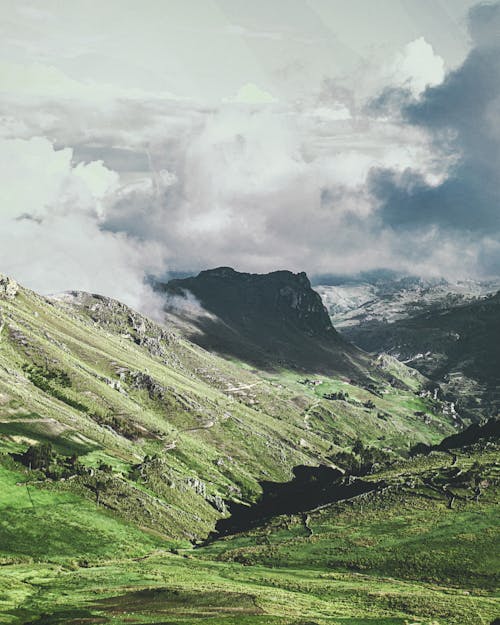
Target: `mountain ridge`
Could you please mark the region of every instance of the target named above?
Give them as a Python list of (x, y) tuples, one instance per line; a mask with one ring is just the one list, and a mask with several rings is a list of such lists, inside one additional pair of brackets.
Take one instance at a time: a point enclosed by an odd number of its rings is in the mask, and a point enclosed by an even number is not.
[[(295, 273), (283, 270), (264, 274), (241, 273), (227, 266), (200, 272), (197, 276), (156, 284), (156, 290), (165, 296), (168, 320), (190, 340), (205, 348), (234, 359), (245, 361), (264, 369), (290, 367), (307, 371), (330, 371), (361, 378), (366, 377), (362, 371), (369, 367), (369, 358), (347, 341), (335, 330), (319, 294), (313, 289), (305, 272)], [(190, 307), (193, 297), (198, 306)]]

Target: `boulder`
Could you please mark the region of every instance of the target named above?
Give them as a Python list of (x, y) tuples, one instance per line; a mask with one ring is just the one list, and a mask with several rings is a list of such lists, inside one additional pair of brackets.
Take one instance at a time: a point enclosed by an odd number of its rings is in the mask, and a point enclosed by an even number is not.
[(0, 299), (14, 299), (19, 291), (19, 286), (16, 281), (0, 273)]

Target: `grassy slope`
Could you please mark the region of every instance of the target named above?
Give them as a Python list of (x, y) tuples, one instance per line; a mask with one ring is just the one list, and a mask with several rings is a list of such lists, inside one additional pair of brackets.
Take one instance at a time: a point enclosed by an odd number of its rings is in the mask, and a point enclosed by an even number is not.
[[(321, 395), (344, 386), (346, 381), (324, 378), (321, 387), (301, 384), (297, 375), (287, 371), (269, 376), (222, 360), (172, 335), (161, 338), (153, 350), (146, 340), (139, 346), (132, 330), (124, 332), (129, 312), (114, 304), (104, 314), (108, 323), (93, 321), (88, 309), (52, 304), (26, 290), (13, 300), (1, 300), (0, 379), (0, 623), (83, 623), (81, 619), (102, 613), (116, 622), (208, 623), (273, 623), (323, 622), (378, 625), (403, 624), (412, 614), (421, 614), (426, 625), (434, 614), (429, 605), (458, 606), (462, 615), (476, 608), (491, 615), (489, 596), (476, 595), (459, 599), (446, 588), (410, 579), (388, 579), (383, 568), (367, 575), (363, 568), (354, 572), (339, 560), (338, 569), (318, 567), (306, 554), (302, 562), (282, 561), (282, 569), (265, 562), (249, 567), (236, 562), (218, 561), (219, 552), (207, 550), (173, 553), (169, 550), (188, 546), (186, 539), (206, 535), (221, 514), (207, 500), (214, 495), (254, 498), (259, 494), (258, 479), (288, 480), (292, 465), (325, 461), (332, 450), (350, 446), (359, 435), (373, 444), (401, 449), (418, 441), (436, 442), (453, 429), (437, 412), (427, 426), (413, 414), (416, 409), (431, 412), (434, 407), (411, 392), (387, 387), (382, 400), (365, 390), (349, 385), (350, 403), (324, 400)], [(96, 467), (101, 460), (114, 467), (99, 507), (83, 480), (35, 483), (40, 478), (9, 459), (5, 453), (24, 450), (30, 442), (50, 440), (61, 454), (78, 453), (85, 466)], [(119, 368), (146, 373), (166, 391), (161, 398), (119, 376)], [(160, 455), (161, 471), (138, 480), (129, 478), (130, 467), (148, 454)], [(134, 441), (103, 425), (112, 415), (145, 430)], [(45, 390), (32, 383), (33, 365), (50, 374)], [(421, 607), (405, 608), (409, 596), (423, 599)], [(155, 597), (134, 592), (153, 588), (164, 589)], [(146, 336), (158, 337), (156, 325), (146, 323)], [(372, 397), (377, 410), (364, 409), (361, 402)], [(192, 480), (202, 480), (207, 492), (201, 494)], [(420, 383), (409, 375), (408, 386), (417, 389)], [(377, 417), (378, 408), (389, 414), (385, 420)], [(439, 623), (460, 622), (451, 617)], [(120, 381), (122, 392), (112, 387)]]
[[(15, 625), (30, 623), (77, 625), (84, 623), (199, 623), (299, 625), (303, 623), (365, 625), (466, 625), (489, 624), (499, 612), (494, 593), (498, 531), (492, 508), (495, 501), (495, 453), (458, 454), (457, 466), (466, 470), (480, 458), (482, 475), (491, 481), (479, 503), (462, 502), (450, 510), (442, 497), (428, 498), (418, 488), (369, 499), (361, 504), (338, 504), (311, 514), (308, 523), (314, 534), (308, 537), (300, 518), (280, 519), (250, 535), (230, 537), (200, 549), (169, 552), (160, 539), (111, 517), (108, 512), (53, 491), (30, 487), (35, 511), (29, 498), (18, 495), (16, 483), (26, 478), (11, 466), (2, 465), (2, 481), (10, 486), (0, 500), (18, 511), (17, 530), (12, 536), (13, 544), (5, 551), (17, 551), (17, 558), (9, 557), (10, 564), (4, 564), (0, 581), (0, 623)], [(436, 454), (391, 469), (384, 477), (397, 481), (403, 476), (418, 482), (419, 475), (446, 469), (451, 457), (445, 454)], [(38, 553), (22, 536), (45, 543)], [(88, 523), (96, 531), (94, 536), (84, 534)]]
[[(359, 394), (358, 404), (323, 400), (317, 389), (298, 384), (298, 377), (285, 372), (272, 378), (225, 361), (171, 334), (114, 301), (92, 298), (82, 306), (52, 303), (24, 289), (12, 300), (1, 300), (1, 313), (5, 323), (0, 342), (0, 451), (20, 451), (33, 441), (50, 440), (60, 454), (78, 453), (83, 463), (94, 467), (101, 459), (115, 468), (109, 503), (129, 518), (133, 510), (125, 505), (128, 497), (142, 498), (134, 512), (145, 509), (141, 523), (155, 527), (171, 538), (203, 536), (210, 530), (219, 514), (206, 500), (215, 497), (254, 499), (260, 491), (259, 479), (287, 480), (294, 465), (324, 463), (333, 449), (352, 444), (358, 436), (397, 449), (418, 441), (435, 442), (451, 431), (450, 423), (437, 413), (428, 426), (413, 414), (416, 408), (429, 408), (411, 391), (398, 391), (387, 385), (387, 395), (376, 404), (389, 414), (386, 420), (377, 418), (377, 410), (367, 410), (359, 403), (371, 395), (366, 390), (349, 387), (354, 401)], [(168, 479), (172, 488), (155, 489), (151, 479), (146, 485), (128, 480), (129, 468), (147, 455), (158, 454), (163, 462), (157, 482)], [(138, 373), (155, 385), (153, 391), (132, 377)], [(322, 391), (340, 383), (325, 377)], [(166, 504), (159, 520), (157, 496)]]
[[(498, 449), (457, 452), (454, 465), (450, 467), (451, 455), (438, 453), (401, 464), (376, 475), (372, 479), (386, 479), (392, 487), (384, 494), (362, 497), (355, 501), (325, 507), (308, 515), (306, 525), (302, 516), (279, 517), (258, 529), (219, 540), (197, 551), (196, 556), (224, 562), (236, 562), (249, 566), (265, 566), (293, 571), (316, 570), (318, 579), (357, 579), (368, 576), (374, 584), (368, 595), (373, 599), (372, 614), (385, 607), (404, 611), (419, 623), (432, 616), (437, 623), (490, 623), (498, 613), (499, 606), (496, 600), (500, 570), (498, 547), (500, 532), (498, 521)], [(474, 502), (471, 483), (453, 483), (451, 491), (465, 498), (455, 500), (450, 510), (445, 495), (427, 486), (425, 479), (431, 476), (437, 484), (453, 471), (460, 475), (476, 470), (485, 487), (479, 501)], [(417, 593), (404, 589), (403, 582), (420, 586)]]

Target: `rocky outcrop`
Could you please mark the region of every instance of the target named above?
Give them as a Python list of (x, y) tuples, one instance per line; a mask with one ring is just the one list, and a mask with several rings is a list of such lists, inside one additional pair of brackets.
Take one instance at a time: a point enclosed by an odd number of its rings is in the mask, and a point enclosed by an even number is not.
[(183, 279), (176, 279), (164, 284), (156, 284), (156, 290), (165, 295), (166, 309), (169, 321), (190, 340), (211, 351), (251, 363), (262, 368), (294, 368), (309, 371), (337, 371), (353, 377), (355, 364), (360, 353), (341, 338), (334, 328), (319, 294), (312, 289), (310, 281), (304, 272), (277, 271), (266, 274), (255, 274), (238, 272), (228, 266), (200, 272), (197, 276)]
[(249, 322), (253, 318), (263, 318), (289, 323), (313, 336), (320, 336), (335, 334), (329, 315), (318, 293), (313, 290), (307, 275), (303, 272), (295, 274), (289, 271), (278, 271), (267, 274), (240, 273), (229, 267), (223, 267), (215, 269), (202, 271), (197, 277), (173, 280), (163, 286), (167, 293), (183, 297), (187, 291), (195, 295), (206, 309), (223, 319), (227, 317), (236, 318), (241, 316)]
[(16, 281), (0, 273), (0, 299), (14, 299), (19, 291), (19, 286)]

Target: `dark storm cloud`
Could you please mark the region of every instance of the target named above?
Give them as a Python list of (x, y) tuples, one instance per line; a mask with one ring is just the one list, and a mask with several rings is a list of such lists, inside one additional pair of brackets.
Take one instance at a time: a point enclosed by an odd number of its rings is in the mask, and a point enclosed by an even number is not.
[(435, 226), (447, 232), (468, 233), (475, 237), (485, 236), (500, 237), (500, 188), (499, 184), (500, 162), (500, 3), (478, 5), (469, 13), (469, 29), (474, 46), (462, 66), (448, 75), (443, 83), (426, 91), (420, 100), (409, 103), (405, 94), (385, 93), (373, 107), (380, 109), (400, 103), (403, 119), (412, 125), (429, 130), (434, 147), (446, 158), (454, 159), (446, 178), (441, 184), (431, 185), (418, 173), (409, 170), (401, 175), (387, 169), (373, 172), (371, 178), (371, 190), (380, 203), (380, 216), (382, 223), (400, 230)]

